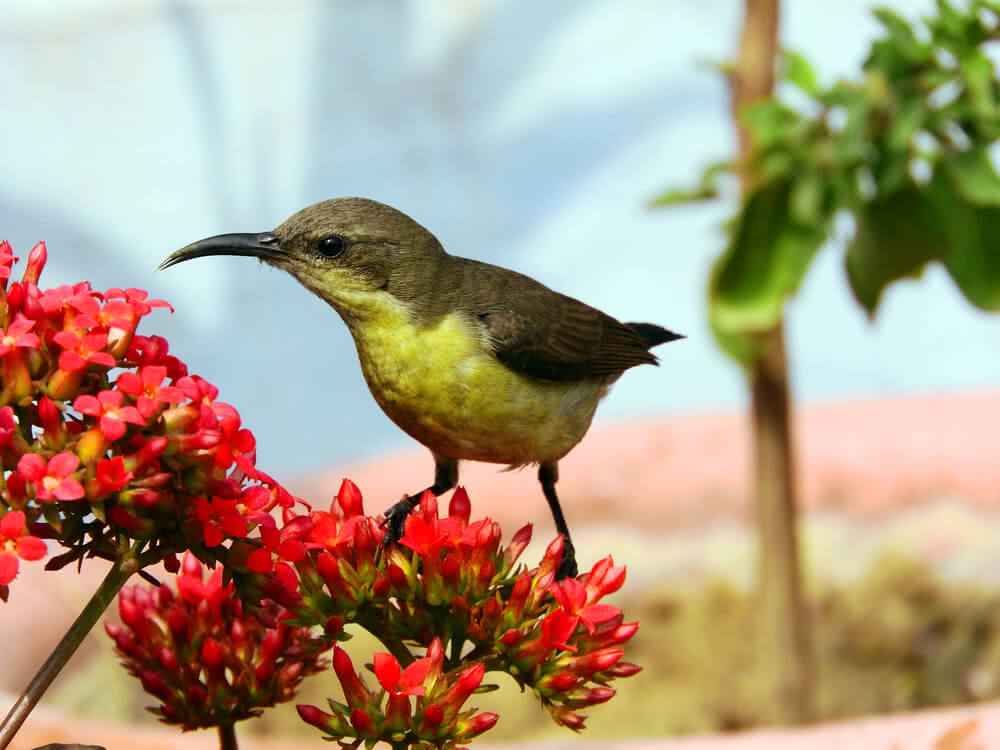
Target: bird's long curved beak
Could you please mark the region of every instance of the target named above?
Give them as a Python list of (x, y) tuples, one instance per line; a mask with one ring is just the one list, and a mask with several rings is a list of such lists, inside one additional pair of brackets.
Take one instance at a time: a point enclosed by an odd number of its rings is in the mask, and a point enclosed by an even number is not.
[(267, 261), (284, 259), (288, 256), (279, 246), (277, 236), (271, 232), (261, 233), (237, 233), (217, 235), (194, 242), (172, 253), (157, 268), (163, 270), (169, 267), (190, 259), (212, 256), (239, 256), (254, 257)]

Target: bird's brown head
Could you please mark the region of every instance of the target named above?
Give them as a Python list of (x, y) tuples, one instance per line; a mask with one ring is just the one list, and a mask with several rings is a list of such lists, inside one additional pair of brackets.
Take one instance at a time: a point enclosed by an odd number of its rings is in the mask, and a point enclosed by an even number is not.
[(292, 215), (272, 231), (257, 233), (222, 234), (197, 241), (174, 252), (160, 264), (160, 270), (194, 258), (220, 255), (256, 257), (263, 262), (286, 271), (344, 315), (350, 312), (351, 302), (357, 295), (375, 291), (402, 292), (433, 278), (437, 264), (445, 255), (441, 245), (431, 233), (411, 218), (390, 206), (365, 198), (345, 197), (316, 203)]

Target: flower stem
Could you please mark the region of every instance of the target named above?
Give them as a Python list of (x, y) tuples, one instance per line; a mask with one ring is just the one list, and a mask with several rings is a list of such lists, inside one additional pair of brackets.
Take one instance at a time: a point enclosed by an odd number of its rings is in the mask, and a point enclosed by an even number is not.
[(377, 634), (376, 637), (378, 637), (388, 650), (404, 668), (415, 661), (414, 655), (405, 645), (401, 639)]
[(220, 745), (220, 750), (238, 750), (238, 745), (235, 730), (235, 726), (234, 722), (218, 725), (218, 730)]
[(135, 557), (127, 556), (116, 561), (90, 600), (16, 702), (0, 726), (0, 750), (7, 748), (17, 732), (46, 690), (98, 621), (127, 580), (140, 567)]

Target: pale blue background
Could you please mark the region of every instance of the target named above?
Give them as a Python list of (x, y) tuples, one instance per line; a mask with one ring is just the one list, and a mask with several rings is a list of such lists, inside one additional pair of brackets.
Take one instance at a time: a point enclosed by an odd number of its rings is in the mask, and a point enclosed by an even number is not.
[[(706, 326), (702, 297), (707, 270), (721, 243), (718, 224), (732, 207), (722, 205), (649, 213), (643, 204), (663, 186), (693, 181), (701, 164), (733, 151), (725, 89), (696, 59), (724, 59), (736, 45), (742, 3), (735, 0), (521, 0), (161, 1), (4, 0), (0, 15), (0, 229), (23, 256), (38, 238), (50, 244), (49, 285), (89, 278), (98, 287), (137, 285), (177, 305), (175, 316), (159, 311), (146, 321), (145, 332), (161, 332), (196, 371), (218, 385), (259, 437), (261, 466), (278, 473), (318, 468), (409, 443), (379, 411), (365, 390), (347, 332), (332, 311), (284, 276), (244, 259), (206, 259), (158, 274), (152, 270), (172, 249), (208, 234), (268, 229), (305, 204), (337, 195), (359, 194), (394, 204), (432, 229), (451, 251), (516, 268), (624, 319), (660, 322), (691, 337), (661, 349), (664, 368), (638, 368), (624, 377), (598, 413), (601, 420), (732, 407), (746, 402), (740, 373), (716, 351)], [(891, 291), (876, 325), (870, 326), (850, 299), (834, 247), (824, 250), (789, 315), (794, 390), (803, 399), (948, 389), (996, 384), (1000, 365), (1000, 320), (972, 311), (940, 270)], [(855, 71), (875, 28), (865, 1), (786, 0), (782, 40), (816, 59), (825, 80)], [(891, 4), (910, 16), (933, 5), (917, 0)]]

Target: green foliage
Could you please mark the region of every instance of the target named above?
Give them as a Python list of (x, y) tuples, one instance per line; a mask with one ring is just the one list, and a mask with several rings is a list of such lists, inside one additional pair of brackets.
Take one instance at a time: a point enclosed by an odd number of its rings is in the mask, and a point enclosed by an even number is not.
[(714, 267), (709, 286), (710, 321), (723, 350), (747, 364), (758, 355), (754, 337), (779, 323), (786, 300), (797, 290), (817, 249), (831, 237), (834, 216), (851, 214), (856, 231), (845, 252), (846, 275), (857, 301), (873, 316), (886, 287), (898, 279), (919, 276), (929, 262), (941, 262), (970, 303), (984, 310), (1000, 310), (1000, 179), (987, 150), (1000, 139), (1000, 83), (987, 46), (1000, 40), (1000, 1), (972, 0), (961, 7), (946, 0), (937, 0), (937, 13), (917, 24), (884, 7), (873, 12), (885, 32), (872, 46), (860, 79), (822, 87), (810, 63), (800, 54), (784, 50), (778, 68), (783, 83), (775, 96), (755, 102), (740, 115), (752, 135), (753, 149), (746, 163), (713, 164), (694, 191), (667, 191), (653, 203), (658, 206), (715, 197), (720, 176), (726, 172), (751, 175), (736, 217), (729, 224), (729, 241)]

